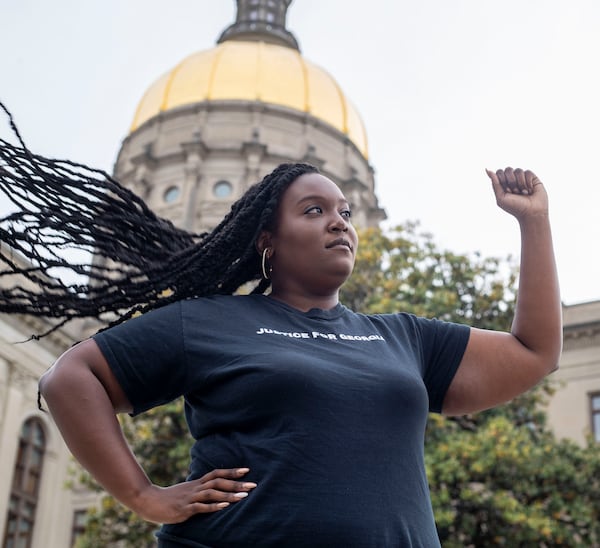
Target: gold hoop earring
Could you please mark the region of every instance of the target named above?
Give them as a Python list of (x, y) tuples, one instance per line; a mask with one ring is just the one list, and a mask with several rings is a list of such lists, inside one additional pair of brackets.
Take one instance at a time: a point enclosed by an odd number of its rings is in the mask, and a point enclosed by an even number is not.
[(269, 248), (268, 247), (263, 250), (262, 255), (261, 265), (263, 278), (266, 280), (270, 280), (270, 275), (272, 271), (272, 266), (269, 265), (268, 272), (267, 271), (267, 254), (269, 250)]

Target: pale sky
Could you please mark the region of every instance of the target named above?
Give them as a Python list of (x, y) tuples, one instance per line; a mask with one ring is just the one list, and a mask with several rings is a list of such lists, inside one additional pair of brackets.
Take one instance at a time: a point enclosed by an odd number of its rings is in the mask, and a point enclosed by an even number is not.
[[(512, 166), (533, 170), (545, 184), (550, 196), (551, 214), (563, 301), (567, 304), (600, 299), (600, 178), (594, 166), (600, 150), (600, 2), (595, 0), (294, 0), (288, 12), (288, 28), (294, 33), (306, 58), (328, 70), (360, 112), (367, 130), (371, 163), (375, 170), (377, 195), (389, 218), (387, 226), (417, 219), (441, 246), (457, 252), (479, 252), (488, 256), (519, 255), (519, 235), (516, 221), (497, 208), (484, 170)], [(0, 0), (0, 100), (11, 110), (28, 146), (35, 152), (50, 157), (66, 158), (111, 172), (121, 141), (126, 135), (139, 100), (152, 82), (191, 53), (212, 47), (221, 31), (234, 20), (235, 0)], [(9, 136), (5, 118), (0, 115), (0, 137)]]

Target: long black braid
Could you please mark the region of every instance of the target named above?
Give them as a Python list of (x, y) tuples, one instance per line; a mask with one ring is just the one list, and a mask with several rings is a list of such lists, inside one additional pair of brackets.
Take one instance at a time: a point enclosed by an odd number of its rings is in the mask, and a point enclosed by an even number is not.
[[(195, 234), (176, 228), (170, 221), (156, 216), (141, 199), (105, 172), (66, 160), (49, 159), (30, 152), (23, 141), (8, 110), (1, 104), (20, 147), (0, 139), (0, 189), (19, 210), (0, 219), (0, 312), (31, 315), (55, 319), (56, 323), (44, 335), (54, 331), (72, 319), (90, 317), (101, 319), (110, 327), (135, 315), (188, 297), (233, 293), (245, 283), (261, 279), (260, 257), (255, 248), (256, 239), (263, 229), (272, 229), (279, 200), (286, 187), (302, 174), (317, 172), (317, 168), (307, 164), (282, 164), (252, 187), (235, 203), (220, 224), (209, 233)], [(67, 250), (78, 250), (94, 256), (92, 261), (77, 262), (64, 257)], [(269, 287), (270, 281), (262, 279), (253, 291), (262, 293)], [(66, 273), (84, 282), (66, 282)]]

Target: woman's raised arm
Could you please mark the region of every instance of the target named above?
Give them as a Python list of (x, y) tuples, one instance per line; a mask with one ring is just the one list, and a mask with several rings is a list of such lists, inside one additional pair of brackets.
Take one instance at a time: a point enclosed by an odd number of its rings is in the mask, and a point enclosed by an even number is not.
[(562, 315), (558, 280), (553, 249), (548, 209), (548, 198), (544, 186), (533, 172), (507, 168), (495, 172), (487, 171), (499, 206), (518, 220), (521, 233), (521, 256), (519, 284), (515, 315), (510, 334), (472, 328), (468, 345), (458, 370), (448, 390), (443, 407), (444, 413), (453, 415), (469, 413), (488, 408), (510, 400), (535, 385), (545, 376), (557, 368), (562, 346)]

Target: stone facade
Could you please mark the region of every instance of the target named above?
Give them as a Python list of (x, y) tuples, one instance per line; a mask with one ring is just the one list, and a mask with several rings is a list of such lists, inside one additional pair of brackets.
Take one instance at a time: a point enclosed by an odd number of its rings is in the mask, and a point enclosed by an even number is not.
[[(68, 332), (62, 329), (38, 341), (24, 342), (33, 334), (43, 333), (51, 327), (47, 322), (20, 317), (4, 315), (0, 321), (0, 466), (2, 480), (0, 484), (0, 529), (3, 545), (7, 529), (33, 527), (32, 548), (59, 548), (71, 546), (71, 537), (75, 513), (90, 507), (96, 501), (96, 495), (81, 489), (66, 489), (67, 483), (73, 480), (69, 472), (73, 467), (73, 462), (58, 430), (47, 413), (40, 411), (37, 407), (37, 383), (39, 378), (61, 353), (75, 342), (75, 329)], [(39, 452), (36, 458), (26, 455), (22, 437), (24, 429), (32, 424), (39, 428)], [(31, 524), (21, 519), (15, 521), (13, 511), (18, 504), (32, 510)], [(20, 489), (14, 490), (19, 475), (23, 478)], [(24, 471), (17, 472), (22, 461), (27, 461)]]
[(374, 226), (386, 217), (375, 196), (373, 171), (368, 162), (352, 142), (338, 130), (310, 115), (286, 107), (247, 101), (207, 101), (163, 112), (148, 121), (124, 140), (115, 167), (116, 178), (144, 198), (152, 209), (185, 229), (197, 232), (208, 230), (217, 224), (237, 199), (252, 185), (282, 162), (307, 162), (313, 164), (339, 185), (353, 207), (353, 222), (358, 226)]
[(583, 445), (591, 433), (600, 443), (600, 418), (596, 419), (596, 427), (594, 431), (592, 402), (596, 402), (597, 417), (600, 416), (600, 300), (591, 302), (567, 306), (563, 307), (564, 335), (563, 351), (559, 368), (551, 377), (556, 384), (557, 391), (551, 399), (548, 409), (548, 422), (558, 437), (571, 439)]

